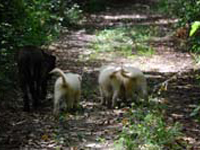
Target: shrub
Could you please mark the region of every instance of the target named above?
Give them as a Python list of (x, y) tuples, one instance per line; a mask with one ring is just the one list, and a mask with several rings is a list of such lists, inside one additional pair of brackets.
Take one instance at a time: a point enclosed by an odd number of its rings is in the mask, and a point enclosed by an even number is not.
[[(165, 12), (168, 12), (170, 15), (175, 16), (179, 18), (179, 21), (178, 26), (184, 27), (187, 25), (191, 26), (194, 23), (192, 22), (199, 21), (200, 19), (200, 0), (194, 0), (188, 1), (182, 0), (172, 1), (162, 0), (161, 3), (166, 5), (161, 5), (164, 6), (165, 6)], [(189, 37), (187, 42), (190, 46), (189, 45), (189, 50), (193, 51), (194, 52), (198, 52), (199, 54), (200, 50), (199, 46), (200, 44), (200, 34), (195, 34), (195, 36)]]
[(200, 27), (200, 21), (194, 21), (196, 22), (192, 23), (190, 33), (190, 41), (192, 44), (191, 48), (193, 52), (198, 53), (199, 55), (200, 51), (200, 39), (199, 41), (200, 35), (200, 29), (199, 31)]
[(73, 6), (69, 8), (68, 7), (64, 13), (66, 17), (65, 18), (69, 24), (76, 24), (81, 23), (81, 22), (83, 19), (83, 11), (81, 10), (79, 5), (77, 4), (73, 4)]
[(58, 34), (59, 30), (58, 25), (59, 17), (51, 13), (51, 7), (49, 7), (51, 4), (51, 0), (40, 0), (34, 1), (16, 0), (11, 1), (0, 1), (0, 12), (1, 16), (0, 23), (0, 41), (1, 45), (0, 50), (0, 83), (1, 81), (0, 90), (0, 96), (3, 92), (5, 96), (6, 91), (12, 91), (15, 83), (16, 83), (17, 79), (16, 71), (15, 56), (19, 47), (25, 45), (38, 45), (38, 46), (49, 43)]

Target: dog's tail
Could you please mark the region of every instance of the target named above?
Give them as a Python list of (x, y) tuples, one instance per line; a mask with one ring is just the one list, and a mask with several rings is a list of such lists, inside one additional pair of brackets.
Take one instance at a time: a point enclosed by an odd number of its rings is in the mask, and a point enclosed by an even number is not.
[(121, 71), (121, 75), (126, 78), (131, 78), (131, 72), (127, 71), (122, 67), (123, 68), (119, 71)]
[(65, 74), (64, 73), (61, 69), (57, 68), (53, 69), (50, 73), (50, 74), (54, 73), (58, 73), (61, 77), (63, 80), (64, 85), (68, 85)]

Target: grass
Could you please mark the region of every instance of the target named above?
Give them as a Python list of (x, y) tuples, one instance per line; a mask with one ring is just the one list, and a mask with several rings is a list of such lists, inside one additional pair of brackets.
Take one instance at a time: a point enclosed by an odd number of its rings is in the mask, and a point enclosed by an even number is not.
[(150, 56), (154, 54), (154, 50), (146, 41), (152, 36), (156, 36), (157, 33), (155, 27), (149, 26), (135, 26), (133, 27), (121, 27), (109, 29), (107, 29), (100, 31), (96, 32), (96, 38), (92, 41), (91, 46), (92, 49), (97, 53), (103, 53), (114, 52), (123, 56), (139, 55), (146, 56)]
[(181, 149), (180, 145), (179, 145), (175, 142), (181, 135), (182, 137), (181, 128), (181, 124), (177, 122), (169, 125), (165, 121), (163, 113), (162, 113), (165, 108), (165, 107), (160, 104), (156, 104), (152, 102), (151, 101), (152, 104), (147, 107), (141, 106), (134, 107), (127, 112), (126, 115), (122, 121), (123, 126), (123, 130), (120, 134), (118, 140), (116, 140), (115, 145), (116, 150), (124, 149), (129, 150), (154, 150), (171, 149), (176, 150)]

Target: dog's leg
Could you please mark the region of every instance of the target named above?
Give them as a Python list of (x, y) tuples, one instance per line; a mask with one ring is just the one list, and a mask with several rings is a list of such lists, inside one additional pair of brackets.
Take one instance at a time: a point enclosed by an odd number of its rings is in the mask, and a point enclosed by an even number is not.
[(75, 110), (79, 109), (79, 103), (81, 92), (79, 90), (77, 93), (76, 91), (75, 98), (73, 106), (74, 111)]
[(47, 79), (43, 79), (42, 83), (41, 84), (41, 94), (40, 99), (42, 99), (42, 100), (46, 98), (47, 92)]
[(42, 69), (41, 64), (42, 66), (41, 62), (38, 62), (38, 64), (34, 66), (34, 73), (33, 77), (35, 82), (35, 84), (33, 88), (35, 89), (33, 89), (35, 93), (34, 92), (33, 105), (35, 109), (39, 108), (37, 107), (40, 106), (40, 99), (42, 94), (41, 90), (42, 80), (43, 80), (42, 75)]
[(116, 101), (119, 95), (120, 89), (115, 89), (114, 94), (113, 92), (112, 103), (112, 108), (114, 108), (116, 104)]
[(23, 97), (24, 105), (23, 110), (29, 112), (30, 110), (29, 99), (28, 92), (28, 88), (26, 83), (22, 83), (24, 84), (21, 84), (21, 88), (23, 93)]
[(24, 102), (23, 110), (29, 112), (30, 110), (29, 100), (28, 91), (28, 85), (27, 80), (26, 78), (28, 74), (28, 69), (27, 71), (25, 67), (20, 64), (19, 67), (19, 73), (20, 81), (20, 85), (23, 95), (23, 104)]
[(60, 91), (57, 89), (53, 90), (55, 91), (54, 94), (54, 108), (53, 113), (56, 115), (58, 115), (60, 108), (60, 99), (62, 98), (62, 94), (61, 91)]
[(35, 101), (37, 101), (35, 87), (35, 82), (31, 80), (32, 81), (28, 81), (28, 83), (29, 91), (30, 91), (33, 103), (33, 106), (35, 110), (37, 103), (36, 105), (37, 102)]
[(106, 101), (105, 96), (103, 93), (104, 93), (103, 90), (103, 88), (99, 87), (100, 94), (101, 98), (101, 100), (100, 104), (102, 105), (106, 105)]

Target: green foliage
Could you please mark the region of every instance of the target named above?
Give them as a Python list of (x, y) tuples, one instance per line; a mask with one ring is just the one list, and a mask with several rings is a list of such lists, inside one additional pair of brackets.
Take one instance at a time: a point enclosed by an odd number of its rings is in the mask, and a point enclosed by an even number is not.
[(200, 7), (200, 0), (193, 0), (189, 1), (181, 0), (174, 1), (162, 0), (161, 2), (165, 8), (165, 12), (169, 13), (171, 15), (176, 16), (182, 20), (180, 20), (183, 26), (185, 23), (192, 22), (200, 19), (200, 13), (199, 15)]
[(63, 26), (63, 22), (67, 22), (66, 26), (67, 25), (72, 23), (74, 24), (79, 22), (82, 11), (80, 9), (78, 5), (76, 5), (69, 0), (65, 1), (66, 0), (15, 0), (11, 1), (0, 1), (0, 46), (1, 44), (0, 51), (0, 83), (1, 81), (0, 90), (0, 95), (6, 91), (12, 91), (8, 89), (13, 87), (17, 80), (17, 74), (13, 78), (12, 76), (16, 71), (16, 60), (15, 58), (18, 48), (25, 45), (34, 45), (39, 46), (43, 45), (48, 44), (58, 36), (60, 31), (61, 23)]
[(191, 29), (189, 34), (190, 36), (189, 42), (191, 43), (191, 48), (192, 52), (198, 53), (199, 55), (200, 51), (200, 39), (199, 41), (200, 37), (200, 29), (199, 31), (200, 25), (200, 21), (196, 21), (191, 25)]
[(116, 142), (116, 149), (120, 149), (124, 148), (128, 150), (140, 149), (141, 150), (161, 150), (166, 148), (175, 150), (180, 148), (178, 144), (176, 144), (175, 140), (183, 134), (179, 131), (181, 130), (181, 126), (179, 123), (171, 124), (173, 125), (168, 125), (164, 120), (164, 118), (161, 112), (161, 110), (165, 108), (162, 107), (162, 109), (157, 106), (152, 106), (152, 108), (150, 107), (146, 108), (142, 107), (138, 107), (129, 111), (128, 120), (124, 125), (123, 130), (119, 137), (119, 138)]
[(193, 36), (196, 31), (197, 33), (197, 31), (200, 27), (200, 21), (196, 21), (192, 24), (190, 32), (190, 36)]
[(154, 53), (154, 52), (153, 48), (148, 45), (145, 41), (149, 39), (153, 34), (155, 34), (156, 33), (152, 32), (151, 27), (147, 27), (143, 26), (144, 27), (135, 26), (137, 27), (122, 27), (110, 29), (106, 29), (97, 33), (96, 35), (96, 39), (92, 42), (92, 48), (97, 52), (117, 52), (121, 54), (130, 55), (133, 53), (136, 53), (142, 55), (150, 55)]
[(117, 29), (109, 30), (104, 30), (97, 34), (97, 37), (94, 42), (94, 49), (100, 52), (113, 51), (118, 51), (122, 50), (127, 51), (131, 51), (133, 42), (132, 38), (126, 35), (126, 32), (125, 34), (124, 29), (120, 29), (121, 28)]
[(199, 114), (200, 110), (200, 105), (198, 106), (194, 109), (190, 115), (192, 117), (193, 117)]
[(153, 56), (151, 55), (155, 54), (155, 52), (153, 48), (153, 47), (139, 43), (137, 45), (136, 43), (135, 49), (137, 50), (137, 54), (139, 55), (148, 56)]
[(96, 12), (104, 10), (106, 8), (107, 2), (106, 0), (88, 0), (88, 1), (85, 7), (86, 7), (86, 10), (90, 12)]
[(169, 13), (168, 10), (170, 10), (169, 5), (169, 1), (167, 0), (160, 0), (157, 4), (153, 6), (152, 10), (154, 11), (152, 12), (156, 12), (164, 14)]
[(17, 79), (16, 68), (16, 60), (17, 50), (20, 46), (27, 45), (38, 45), (38, 46), (49, 43), (59, 32), (59, 17), (52, 13), (51, 7), (51, 0), (36, 0), (32, 1), (18, 0), (14, 0), (12, 1), (0, 1), (0, 15), (1, 13), (0, 22), (0, 41), (1, 45), (0, 50), (0, 83), (1, 81), (0, 90), (0, 96), (3, 92), (6, 96), (10, 94), (5, 94), (7, 90), (8, 91), (12, 92), (16, 83)]
[(59, 32), (57, 24), (59, 17), (51, 13), (48, 7), (49, 7), (51, 1), (49, 0), (41, 1), (43, 0), (37, 0), (39, 1), (34, 1), (28, 2), (24, 1), (23, 4), (24, 13), (25, 16), (19, 20), (20, 22), (18, 26), (20, 29), (20, 33), (21, 37), (19, 37), (19, 43), (23, 44), (24, 45), (31, 45), (29, 44), (36, 45), (41, 45), (46, 43), (52, 41), (54, 36)]
[(78, 4), (74, 4), (71, 8), (67, 8), (65, 12), (64, 11), (65, 17), (65, 19), (69, 22), (67, 23), (73, 24), (77, 24), (81, 21), (83, 20), (83, 12)]
[(200, 122), (200, 104), (196, 106), (190, 114), (190, 118), (191, 116), (196, 122)]
[[(199, 27), (198, 22), (199, 20), (200, 22), (200, 0), (193, 0), (189, 1), (181, 0), (174, 1), (162, 0), (161, 3), (166, 4), (161, 6), (165, 6), (164, 8), (165, 12), (169, 13), (170, 15), (175, 16), (179, 18), (179, 26), (181, 26), (185, 27), (187, 25), (191, 25), (194, 21), (194, 23), (191, 27), (192, 29), (189, 34), (194, 36), (190, 36), (188, 40), (189, 50), (193, 51), (191, 52), (195, 52), (199, 53), (200, 51), (200, 33), (197, 31)], [(192, 34), (196, 33), (195, 34), (195, 35)]]

